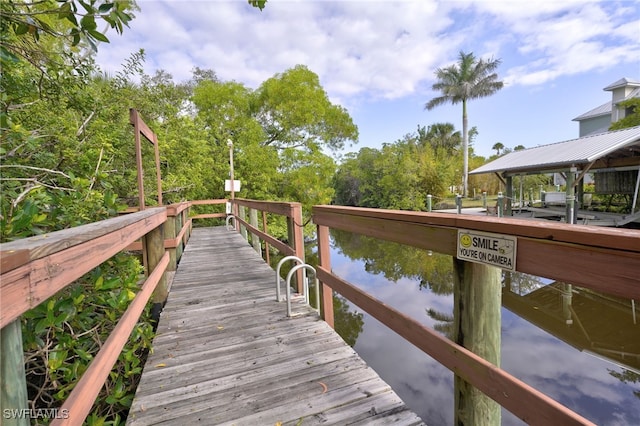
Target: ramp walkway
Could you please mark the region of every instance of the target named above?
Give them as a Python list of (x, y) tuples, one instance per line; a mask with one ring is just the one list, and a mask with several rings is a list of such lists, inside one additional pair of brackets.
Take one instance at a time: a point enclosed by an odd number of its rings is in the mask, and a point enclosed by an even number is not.
[(182, 424), (231, 425), (359, 425), (391, 424), (406, 425), (424, 425), (418, 416), (409, 410), (393, 390), (310, 308), (302, 303), (302, 296), (294, 304), (294, 311), (304, 314), (287, 319), (285, 303), (275, 301), (275, 273), (239, 234), (221, 227), (194, 229), (179, 266), (153, 342), (153, 351), (149, 356), (127, 420), (128, 425)]

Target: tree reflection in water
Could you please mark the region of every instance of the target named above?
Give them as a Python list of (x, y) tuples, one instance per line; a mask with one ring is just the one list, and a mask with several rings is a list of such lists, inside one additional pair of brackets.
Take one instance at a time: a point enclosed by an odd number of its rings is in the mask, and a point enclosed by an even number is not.
[[(418, 282), (420, 287), (437, 295), (448, 295), (453, 293), (453, 264), (451, 256), (435, 253), (425, 250), (338, 230), (331, 230), (335, 250), (350, 259), (363, 261), (367, 273), (384, 276), (388, 281), (397, 282), (404, 278)], [(580, 306), (571, 306), (571, 297), (589, 297), (589, 303), (597, 303), (598, 299), (604, 302), (597, 310), (603, 316), (606, 310), (611, 308), (606, 301), (613, 299), (605, 295), (600, 296), (595, 292), (544, 278), (523, 273), (503, 271), (502, 280), (503, 294), (510, 303), (503, 302), (504, 307), (580, 350), (596, 350), (583, 345), (576, 345), (575, 340), (565, 340), (569, 332), (584, 334), (577, 323), (581, 318), (586, 319), (587, 312), (575, 312)], [(453, 312), (443, 312), (432, 307), (425, 307), (426, 315), (435, 321), (433, 328), (451, 340), (453, 333)], [(630, 358), (625, 362), (617, 357), (602, 351), (597, 355), (605, 358), (612, 358), (616, 364), (627, 365), (635, 365), (640, 357), (639, 352), (635, 352), (639, 335), (636, 327), (625, 326), (625, 330), (633, 338), (627, 339), (625, 350)], [(628, 385), (640, 384), (640, 373), (622, 367), (620, 371), (606, 369), (611, 376)], [(548, 326), (548, 319), (557, 317), (563, 320), (559, 331)], [(576, 325), (566, 326), (564, 319), (575, 317)], [(629, 300), (618, 300), (618, 305), (630, 305)], [(632, 390), (635, 397), (640, 398), (640, 390)], [(627, 321), (616, 320), (614, 325), (619, 323), (621, 328)], [(340, 308), (345, 308), (345, 302), (341, 302)], [(536, 321), (542, 316), (543, 322)], [(348, 341), (352, 346), (356, 341)], [(584, 300), (579, 298), (581, 306)], [(547, 305), (540, 304), (546, 300)]]

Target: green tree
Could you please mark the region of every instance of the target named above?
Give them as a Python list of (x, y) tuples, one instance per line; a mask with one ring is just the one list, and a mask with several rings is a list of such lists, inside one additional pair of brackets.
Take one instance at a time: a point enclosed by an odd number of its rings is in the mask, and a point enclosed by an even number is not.
[(442, 150), (446, 156), (451, 156), (458, 153), (462, 142), (462, 140), (460, 132), (455, 130), (455, 126), (451, 123), (436, 123), (431, 125), (425, 130), (424, 126), (418, 128), (418, 137), (422, 144), (427, 143), (436, 151)]
[(335, 169), (335, 162), (322, 151), (340, 149), (345, 142), (357, 138), (357, 130), (346, 110), (330, 102), (316, 75), (305, 67), (298, 66), (266, 80), (255, 92), (237, 82), (224, 82), (211, 78), (200, 79), (194, 84), (192, 100), (202, 121), (207, 129), (209, 142), (215, 152), (219, 152), (229, 139), (234, 143), (234, 156), (235, 176), (243, 181), (242, 196), (263, 199), (283, 199), (300, 201), (308, 209), (311, 205), (331, 202), (334, 192), (331, 182)]
[(500, 155), (500, 151), (504, 149), (504, 145), (500, 142), (498, 142), (493, 145), (492, 150), (494, 150), (496, 151), (496, 155), (498, 156)]
[(636, 126), (640, 126), (640, 97), (635, 97), (621, 102), (617, 105), (620, 107), (625, 108), (626, 112), (625, 117), (617, 121), (610, 126), (608, 130), (618, 130), (622, 129)]
[(42, 57), (51, 60), (54, 56), (39, 44), (41, 38), (48, 37), (64, 40), (68, 46), (75, 47), (85, 40), (92, 49), (96, 51), (98, 42), (110, 42), (105, 34), (98, 30), (98, 21), (103, 21), (120, 34), (133, 18), (131, 11), (136, 8), (135, 2), (131, 0), (108, 1), (102, 0), (88, 2), (82, 1), (37, 1), (3, 1), (0, 6), (0, 26), (3, 36), (0, 42), (0, 55), (3, 61), (25, 60), (38, 68), (42, 63)]
[(435, 74), (438, 81), (432, 85), (432, 90), (442, 92), (441, 96), (435, 97), (425, 104), (425, 109), (431, 110), (436, 107), (449, 102), (453, 104), (462, 103), (463, 141), (463, 196), (467, 196), (468, 188), (469, 132), (468, 128), (467, 101), (492, 95), (503, 87), (503, 81), (498, 81), (498, 77), (495, 72), (501, 61), (493, 58), (488, 60), (478, 59), (471, 53), (465, 53), (461, 51), (457, 63), (448, 67), (437, 69)]
[(264, 145), (279, 149), (292, 148), (303, 148), (312, 153), (324, 148), (334, 151), (342, 149), (346, 141), (357, 141), (358, 131), (347, 111), (342, 106), (331, 104), (326, 93), (320, 84), (318, 76), (303, 65), (298, 65), (267, 80), (256, 91), (253, 115), (265, 133)]

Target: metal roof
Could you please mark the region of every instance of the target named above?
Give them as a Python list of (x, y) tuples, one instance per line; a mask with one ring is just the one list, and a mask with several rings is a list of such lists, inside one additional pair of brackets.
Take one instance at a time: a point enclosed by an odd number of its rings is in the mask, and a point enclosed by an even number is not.
[(580, 121), (589, 118), (605, 115), (610, 115), (612, 110), (612, 101), (609, 101), (595, 108), (572, 119), (572, 121)]
[(627, 86), (640, 86), (640, 81), (638, 81), (628, 78), (622, 78), (602, 89), (606, 91), (611, 91), (617, 88)]
[(581, 165), (586, 165), (608, 156), (619, 157), (637, 157), (637, 165), (640, 165), (640, 126), (586, 136), (580, 138), (512, 152), (496, 159), (470, 172), (470, 174), (495, 173), (516, 174), (520, 173), (567, 169), (574, 166), (580, 168)]
[[(635, 97), (640, 97), (640, 82), (627, 78), (623, 78), (602, 89), (608, 91), (612, 91), (617, 88), (629, 86), (630, 87), (635, 87), (631, 92), (622, 99), (618, 100), (616, 104)], [(606, 115), (612, 113), (612, 101), (609, 101), (601, 105), (572, 119), (572, 121), (581, 121), (590, 118)]]

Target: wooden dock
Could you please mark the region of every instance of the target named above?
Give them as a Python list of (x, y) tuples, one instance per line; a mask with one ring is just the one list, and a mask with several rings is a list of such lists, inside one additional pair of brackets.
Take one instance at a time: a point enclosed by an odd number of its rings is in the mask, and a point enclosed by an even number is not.
[(286, 317), (286, 305), (275, 301), (275, 273), (238, 233), (219, 228), (195, 228), (179, 265), (165, 308), (161, 315), (157, 333), (129, 414), (127, 425), (189, 424), (269, 425), (390, 424), (411, 425), (424, 424), (418, 416), (410, 411), (390, 387), (311, 309), (299, 303), (294, 303), (294, 311), (305, 313), (290, 319)]

